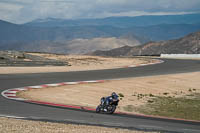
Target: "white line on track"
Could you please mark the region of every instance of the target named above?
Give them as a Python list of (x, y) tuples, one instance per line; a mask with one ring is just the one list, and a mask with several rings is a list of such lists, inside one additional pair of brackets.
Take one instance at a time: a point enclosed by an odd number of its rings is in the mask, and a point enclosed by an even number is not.
[(13, 116), (9, 115), (4, 115), (0, 114), (0, 117), (12, 118), (19, 119), (25, 119), (26, 117)]

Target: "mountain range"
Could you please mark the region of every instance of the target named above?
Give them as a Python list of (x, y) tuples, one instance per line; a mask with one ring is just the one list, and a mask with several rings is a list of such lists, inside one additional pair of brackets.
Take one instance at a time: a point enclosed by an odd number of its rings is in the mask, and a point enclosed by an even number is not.
[(0, 50), (20, 50), (45, 52), (64, 53), (76, 53), (76, 54), (92, 52), (96, 50), (109, 50), (114, 48), (121, 47), (126, 45), (131, 46), (141, 45), (150, 41), (156, 41), (177, 39), (186, 35), (193, 32), (197, 32), (200, 28), (200, 14), (188, 14), (186, 15), (176, 15), (154, 16), (123, 17), (114, 17), (98, 19), (85, 19), (71, 20), (51, 18), (35, 20), (31, 22), (23, 24), (15, 24), (1, 20), (0, 21)]
[(31, 22), (26, 23), (25, 25), (31, 26), (42, 27), (58, 27), (77, 26), (100, 26), (105, 25), (115, 27), (125, 28), (132, 27), (143, 27), (155, 25), (166, 24), (193, 24), (200, 23), (200, 14), (185, 14), (181, 15), (152, 15), (146, 16), (126, 17), (113, 17), (94, 19), (78, 19), (74, 20), (64, 19), (48, 18), (44, 19), (38, 19)]

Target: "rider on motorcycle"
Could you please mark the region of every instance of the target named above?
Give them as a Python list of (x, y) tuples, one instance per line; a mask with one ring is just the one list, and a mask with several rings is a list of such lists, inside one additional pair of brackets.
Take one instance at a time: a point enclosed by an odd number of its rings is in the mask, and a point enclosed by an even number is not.
[[(111, 96), (101, 98), (101, 104), (105, 107), (107, 106), (114, 101), (118, 101), (119, 100), (118, 97), (119, 97), (114, 91), (111, 95)], [(108, 111), (106, 110), (108, 109), (104, 108), (104, 111)]]

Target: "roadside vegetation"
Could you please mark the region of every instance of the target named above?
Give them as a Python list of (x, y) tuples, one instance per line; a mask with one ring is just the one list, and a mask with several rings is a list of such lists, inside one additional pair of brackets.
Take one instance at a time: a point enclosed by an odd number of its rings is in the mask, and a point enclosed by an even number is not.
[[(175, 118), (179, 118), (193, 120), (200, 120), (200, 93), (192, 93), (183, 97), (179, 97), (163, 96), (157, 96), (150, 101), (152, 102), (149, 102), (145, 105), (142, 106), (138, 108), (138, 111), (145, 114), (158, 116), (162, 116)], [(192, 90), (191, 88), (190, 90)]]

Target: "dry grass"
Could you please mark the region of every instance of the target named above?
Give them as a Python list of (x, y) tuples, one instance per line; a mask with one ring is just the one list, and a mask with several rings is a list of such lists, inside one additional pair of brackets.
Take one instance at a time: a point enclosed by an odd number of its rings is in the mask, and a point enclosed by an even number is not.
[(152, 100), (152, 102), (144, 106), (142, 106), (139, 108), (137, 109), (139, 110), (143, 113), (150, 115), (158, 116), (162, 116), (174, 118), (180, 118), (184, 119), (195, 120), (200, 121), (200, 93), (192, 93), (192, 94), (182, 97), (176, 97), (178, 98), (172, 97), (156, 97), (156, 98)]
[(30, 121), (26, 120), (22, 120), (7, 118), (1, 118), (0, 116), (0, 133), (40, 133), (114, 133), (112, 132), (119, 133), (144, 133), (146, 132), (138, 131), (134, 131), (123, 129), (107, 128), (103, 127), (91, 126), (78, 125), (66, 124), (62, 124), (46, 122)]

